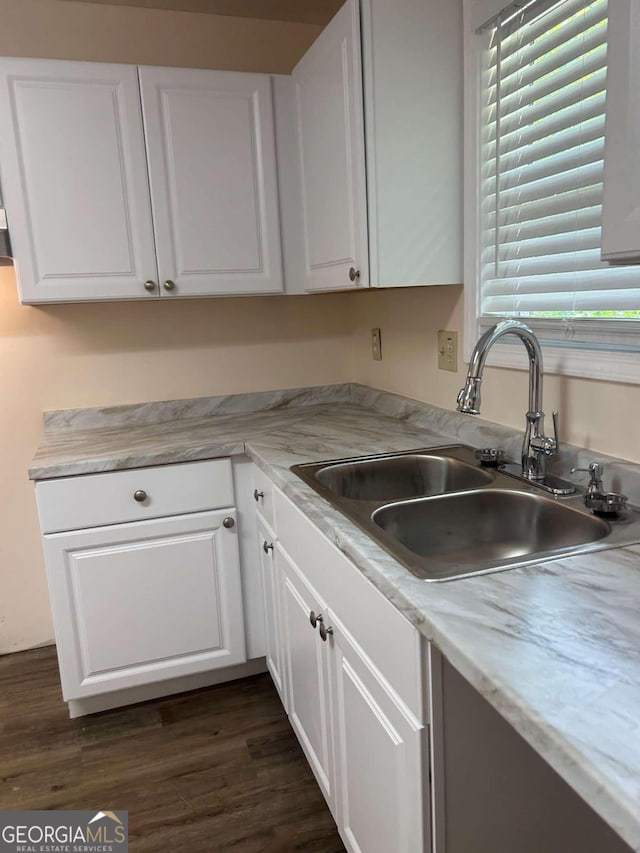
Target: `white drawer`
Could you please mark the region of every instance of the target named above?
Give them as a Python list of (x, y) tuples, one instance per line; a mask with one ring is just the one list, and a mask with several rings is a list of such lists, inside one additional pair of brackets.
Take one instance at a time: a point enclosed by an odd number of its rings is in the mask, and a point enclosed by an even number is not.
[[(41, 481), (36, 484), (36, 493), (42, 533), (52, 533), (215, 509), (234, 505), (233, 484), (230, 459), (225, 458), (199, 462), (175, 464), (113, 472), (70, 477)], [(143, 500), (136, 500), (135, 493), (142, 491), (147, 495)]]
[(254, 496), (259, 513), (271, 528), (275, 530), (275, 516), (273, 499), (274, 491), (274, 484), (260, 468), (254, 464)]
[(353, 638), (365, 651), (370, 660), (403, 701), (419, 719), (427, 719), (427, 709), (423, 705), (421, 651), (422, 647), (420, 633), (357, 568), (277, 487), (274, 496), (277, 521), (278, 546), (292, 560), (347, 628)]

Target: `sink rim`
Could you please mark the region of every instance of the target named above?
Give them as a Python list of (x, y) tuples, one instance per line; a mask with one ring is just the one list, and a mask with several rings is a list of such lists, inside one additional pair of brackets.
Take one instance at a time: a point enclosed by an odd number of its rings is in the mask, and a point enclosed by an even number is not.
[(614, 521), (598, 520), (609, 526), (610, 532), (602, 538), (590, 542), (483, 564), (443, 576), (434, 576), (435, 561), (431, 560), (432, 572), (428, 571), (429, 558), (419, 557), (372, 521), (373, 512), (385, 506), (418, 501), (440, 501), (475, 491), (482, 492), (488, 489), (537, 495), (552, 504), (563, 505), (589, 518), (596, 518), (583, 504), (584, 489), (579, 487), (574, 495), (566, 496), (552, 496), (534, 483), (515, 478), (508, 469), (491, 468), (494, 478), (489, 486), (450, 492), (439, 495), (411, 497), (400, 500), (368, 501), (341, 498), (318, 482), (313, 475), (315, 471), (336, 463), (347, 463), (423, 453), (445, 456), (468, 463), (475, 467), (481, 467), (474, 455), (474, 448), (460, 443), (433, 445), (395, 452), (370, 454), (292, 465), (290, 470), (320, 496), (363, 531), (413, 575), (427, 582), (446, 582), (529, 566), (544, 562), (640, 543), (640, 512), (631, 506)]

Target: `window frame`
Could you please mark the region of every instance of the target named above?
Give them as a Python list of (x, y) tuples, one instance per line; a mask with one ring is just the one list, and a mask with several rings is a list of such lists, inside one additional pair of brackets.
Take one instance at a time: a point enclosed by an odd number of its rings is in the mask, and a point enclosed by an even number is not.
[[(508, 4), (510, 0), (463, 0), (464, 112), (464, 257), (464, 358), (468, 363), (475, 343), (485, 329), (502, 318), (481, 321), (480, 309), (481, 201), (481, 140), (480, 127), (482, 96), (482, 39), (476, 32), (483, 24), (499, 14)], [(518, 317), (535, 331), (541, 342), (546, 373), (626, 383), (640, 384), (640, 321), (628, 320), (576, 319), (550, 319)], [(488, 360), (489, 365), (519, 369), (528, 369), (527, 353), (518, 341), (511, 342), (508, 337), (493, 347)], [(585, 339), (575, 342), (576, 334)]]

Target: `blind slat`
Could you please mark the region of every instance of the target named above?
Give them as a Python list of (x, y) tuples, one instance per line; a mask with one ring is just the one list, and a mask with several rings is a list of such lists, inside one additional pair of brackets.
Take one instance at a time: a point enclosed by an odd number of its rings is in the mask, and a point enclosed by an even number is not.
[[(528, 221), (503, 224), (500, 231), (501, 245), (505, 246), (510, 244), (559, 235), (565, 240), (570, 239), (571, 233), (579, 230), (601, 226), (602, 210), (601, 204), (596, 206), (580, 208), (556, 215), (538, 218)], [(487, 239), (491, 244), (495, 244), (495, 227), (491, 227), (487, 233)]]
[(589, 187), (585, 187), (549, 197), (544, 197), (509, 208), (503, 206), (498, 213), (498, 221), (500, 226), (513, 224), (532, 223), (538, 220), (563, 213), (574, 212), (586, 207), (591, 207), (602, 204), (602, 197), (603, 193), (602, 184), (598, 183)]
[[(499, 202), (501, 210), (535, 200), (550, 199), (554, 196), (560, 194), (583, 187), (602, 183), (603, 169), (603, 161), (584, 166), (566, 170), (560, 174), (534, 181), (520, 187), (511, 188), (501, 192)], [(489, 204), (493, 204), (494, 196), (490, 195), (488, 199)]]
[[(599, 139), (604, 143), (605, 115), (599, 115), (577, 126), (572, 126), (567, 129), (519, 147), (501, 155), (501, 175), (516, 168), (534, 163), (555, 154), (561, 154), (581, 144), (589, 143)], [(486, 177), (494, 177), (496, 172), (495, 158), (490, 164), (487, 170)]]
[[(536, 298), (495, 297), (488, 301), (484, 311), (485, 316), (514, 316), (527, 317), (543, 312), (559, 312), (563, 313), (597, 311), (640, 311), (640, 297), (637, 287), (628, 289), (619, 288), (587, 291), (546, 293)], [(612, 308), (612, 293), (615, 297), (615, 306)]]
[[(605, 110), (605, 93), (603, 91), (586, 101), (578, 101), (549, 115), (541, 115), (535, 118), (532, 123), (508, 132), (501, 128), (500, 147), (502, 155), (523, 147), (536, 141), (566, 130), (579, 127), (585, 122), (597, 118), (603, 118)], [(486, 160), (495, 160), (496, 128), (495, 124), (486, 126), (484, 140), (487, 149), (485, 153)]]
[(522, 277), (569, 273), (576, 271), (585, 271), (592, 270), (601, 263), (600, 258), (599, 247), (582, 249), (580, 237), (578, 235), (573, 241), (576, 247), (575, 251), (565, 252), (560, 252), (539, 257), (525, 258), (511, 258), (505, 261), (498, 261), (498, 277), (503, 278)]
[(601, 230), (600, 225), (590, 228), (581, 228), (577, 230), (527, 239), (518, 239), (511, 242), (501, 241), (498, 257), (499, 262), (520, 259), (530, 259), (551, 256), (552, 261), (560, 253), (566, 252), (566, 247), (569, 240), (573, 241), (577, 249), (599, 249), (601, 237)]
[(604, 70), (588, 77), (578, 86), (569, 86), (550, 95), (542, 101), (528, 104), (506, 116), (501, 116), (501, 122), (500, 133), (505, 135), (527, 125), (531, 125), (568, 107), (579, 104), (589, 98), (604, 92), (606, 80), (606, 74)]
[[(599, 270), (568, 272), (556, 274), (543, 274), (536, 277), (523, 277), (515, 276), (504, 279), (487, 279), (487, 294), (489, 299), (509, 297), (517, 297), (523, 301), (525, 297), (540, 298), (546, 295), (556, 293), (573, 293), (576, 288), (576, 283), (578, 278), (585, 281), (592, 287), (597, 287), (601, 292), (637, 287), (640, 277), (637, 270), (627, 268), (617, 271), (627, 274), (622, 276), (606, 275), (614, 270), (607, 268), (600, 274)], [(543, 308), (538, 308), (534, 310), (546, 310)], [(640, 303), (640, 292), (637, 296)]]
[(500, 191), (519, 186), (523, 186), (573, 170), (589, 166), (603, 161), (604, 153), (604, 139), (600, 138), (591, 142), (576, 146), (550, 157), (546, 157), (532, 163), (505, 170), (501, 168), (499, 180)]

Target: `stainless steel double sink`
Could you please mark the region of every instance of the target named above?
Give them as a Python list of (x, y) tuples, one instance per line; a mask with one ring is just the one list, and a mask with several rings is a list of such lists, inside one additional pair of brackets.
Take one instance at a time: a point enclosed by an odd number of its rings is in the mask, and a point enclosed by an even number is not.
[(477, 462), (472, 448), (461, 444), (406, 452), (292, 466), (291, 470), (334, 506), (339, 509), (417, 576), (428, 581), (442, 581), (511, 568), (544, 559), (604, 549), (640, 541), (640, 514), (631, 508), (613, 520), (596, 517), (585, 508), (582, 495), (558, 498), (550, 497), (532, 483), (513, 476), (504, 468), (483, 467)]

